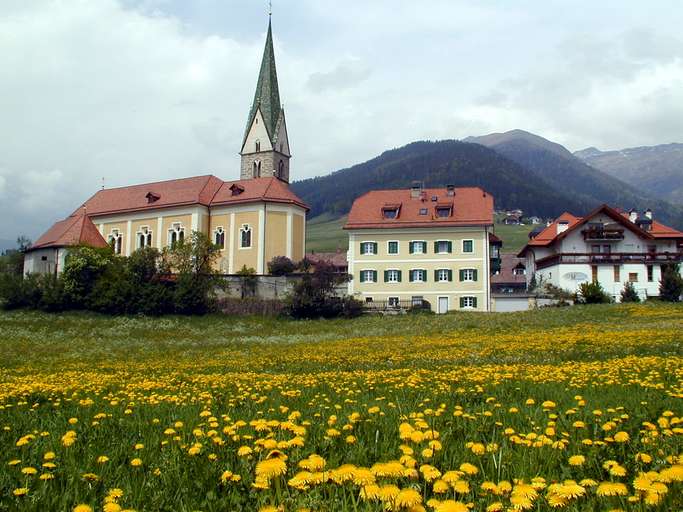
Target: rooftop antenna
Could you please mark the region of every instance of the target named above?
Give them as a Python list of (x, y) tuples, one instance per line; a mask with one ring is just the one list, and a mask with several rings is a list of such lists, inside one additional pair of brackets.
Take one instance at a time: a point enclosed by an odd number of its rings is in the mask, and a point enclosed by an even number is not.
[(270, 18), (272, 15), (272, 2), (273, 1), (269, 0), (268, 5), (268, 14)]
[(102, 177), (101, 180), (101, 190), (104, 190), (105, 188), (105, 177)]

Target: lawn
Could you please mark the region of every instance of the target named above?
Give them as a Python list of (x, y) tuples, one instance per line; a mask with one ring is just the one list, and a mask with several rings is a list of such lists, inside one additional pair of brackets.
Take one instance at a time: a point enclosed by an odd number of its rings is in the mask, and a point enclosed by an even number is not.
[(550, 309), (514, 314), (460, 313), (299, 322), (268, 318), (112, 318), (87, 314), (0, 312), (0, 510), (47, 511), (128, 510), (221, 511), (244, 510), (394, 511), (599, 510), (680, 510), (683, 506), (683, 344), (683, 307), (651, 303), (639, 306), (613, 305)]
[[(323, 252), (335, 252), (338, 247), (345, 251), (348, 247), (348, 234), (342, 229), (347, 217), (335, 218), (325, 214), (312, 219), (307, 223), (306, 246), (306, 251)], [(528, 233), (536, 226), (530, 225), (506, 225), (496, 223), (493, 229), (494, 233), (503, 240), (503, 253), (516, 253), (528, 242)]]

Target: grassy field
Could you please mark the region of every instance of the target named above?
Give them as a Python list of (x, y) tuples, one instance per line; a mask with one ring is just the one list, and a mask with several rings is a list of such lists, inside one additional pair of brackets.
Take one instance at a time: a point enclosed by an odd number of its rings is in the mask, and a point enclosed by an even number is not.
[(0, 312), (0, 510), (34, 511), (143, 510), (204, 511), (263, 510), (374, 511), (623, 510), (674, 511), (683, 508), (683, 343), (683, 307), (653, 304), (638, 306), (613, 305), (540, 310), (516, 314), (463, 313), (299, 322), (267, 318), (113, 318), (82, 314)]
[[(348, 234), (342, 229), (347, 217), (334, 218), (326, 214), (312, 219), (307, 223), (307, 251), (324, 252), (335, 252), (339, 246), (344, 252), (348, 247)], [(494, 233), (504, 241), (503, 252), (508, 253), (516, 253), (528, 242), (528, 233), (536, 226), (530, 225), (522, 225), (516, 226), (512, 225), (496, 224), (494, 228)]]

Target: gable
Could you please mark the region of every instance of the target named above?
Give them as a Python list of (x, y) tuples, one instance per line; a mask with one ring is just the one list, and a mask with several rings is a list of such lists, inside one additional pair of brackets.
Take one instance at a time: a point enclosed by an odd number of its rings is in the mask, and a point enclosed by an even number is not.
[(273, 149), (271, 142), (270, 135), (266, 126), (263, 116), (259, 107), (255, 113), (254, 118), (245, 138), (244, 143), (241, 149), (240, 153), (252, 153), (256, 152), (256, 141), (259, 141), (260, 145), (260, 151), (269, 151)]
[(286, 125), (285, 119), (284, 112), (281, 112), (280, 120), (277, 127), (277, 131), (275, 139), (274, 139), (276, 143), (275, 150), (288, 156), (291, 156)]

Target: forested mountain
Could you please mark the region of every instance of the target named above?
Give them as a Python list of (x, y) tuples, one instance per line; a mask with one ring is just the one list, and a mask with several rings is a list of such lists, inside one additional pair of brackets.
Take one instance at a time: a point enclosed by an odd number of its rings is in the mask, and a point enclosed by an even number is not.
[(453, 184), (457, 186), (480, 186), (494, 196), (497, 208), (521, 208), (530, 215), (554, 216), (566, 209), (581, 211), (585, 205), (559, 192), (537, 175), (493, 150), (480, 145), (452, 140), (434, 142), (415, 142), (400, 148), (387, 151), (372, 160), (320, 177), (294, 182), (291, 188), (312, 207), (310, 217), (325, 213), (340, 215), (348, 212), (354, 199), (368, 190), (394, 188), (406, 188), (415, 180), (422, 181), (427, 188)]
[(629, 148), (613, 151), (601, 151), (594, 147), (575, 152), (574, 155), (593, 167), (634, 186), (656, 197), (678, 205), (683, 205), (683, 144), (679, 143), (667, 144)]
[(467, 140), (472, 142), (449, 140), (433, 142), (415, 142), (399, 148), (390, 150), (369, 161), (320, 177), (294, 182), (291, 188), (312, 207), (310, 217), (325, 213), (339, 216), (348, 212), (354, 199), (369, 190), (408, 187), (415, 180), (422, 181), (425, 186), (480, 186), (492, 194), (497, 208), (520, 208), (528, 215), (554, 217), (567, 210), (579, 215), (604, 202), (626, 208), (653, 208), (658, 219), (683, 228), (683, 212), (664, 202), (641, 196), (631, 187), (583, 163), (562, 146), (525, 132), (516, 131), (516, 134), (500, 134)]
[(482, 144), (493, 149), (533, 172), (576, 201), (592, 207), (605, 203), (627, 209), (634, 208), (642, 211), (650, 207), (661, 221), (683, 229), (683, 208), (672, 205), (591, 166), (575, 156), (564, 147), (541, 137), (521, 130), (514, 130), (505, 133), (476, 137), (468, 137), (466, 141)]

